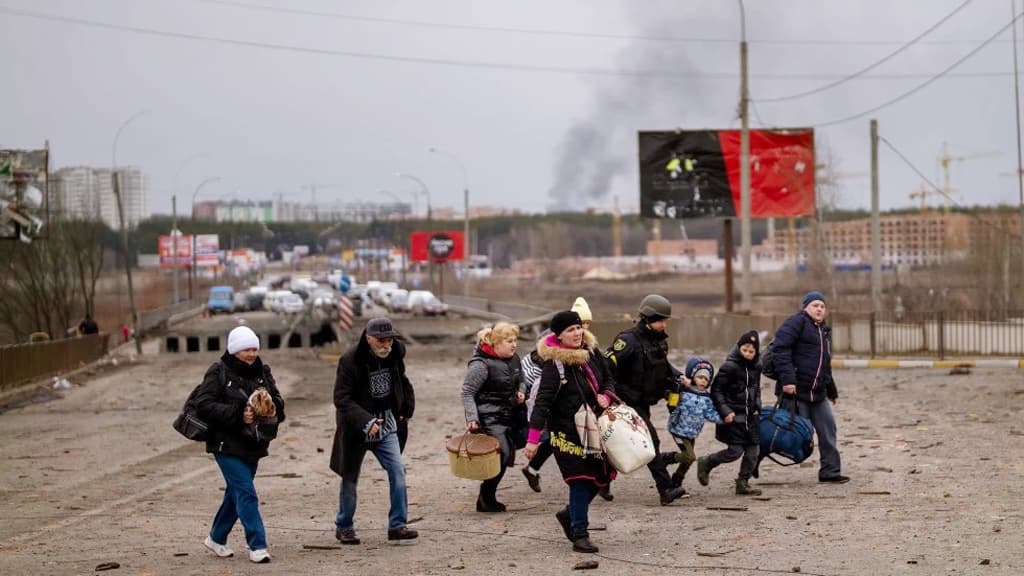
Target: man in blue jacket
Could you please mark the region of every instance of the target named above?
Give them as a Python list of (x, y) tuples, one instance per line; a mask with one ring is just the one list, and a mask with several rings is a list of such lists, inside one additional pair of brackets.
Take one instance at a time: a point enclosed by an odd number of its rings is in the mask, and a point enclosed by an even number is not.
[(838, 395), (831, 368), (831, 338), (830, 327), (824, 322), (827, 310), (824, 295), (819, 291), (811, 291), (805, 295), (800, 312), (786, 319), (776, 332), (772, 345), (774, 364), (778, 378), (776, 385), (776, 396), (795, 395), (799, 414), (810, 419), (817, 435), (820, 454), (819, 482), (844, 483), (850, 481), (849, 477), (842, 475), (840, 456), (837, 446), (837, 429), (831, 405), (837, 403)]

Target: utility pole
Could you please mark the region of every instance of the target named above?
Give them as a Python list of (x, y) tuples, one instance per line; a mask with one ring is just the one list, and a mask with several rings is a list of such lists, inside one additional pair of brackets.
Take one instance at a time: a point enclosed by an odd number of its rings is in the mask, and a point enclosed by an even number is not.
[(749, 100), (747, 47), (745, 28), (745, 17), (743, 1), (740, 0), (741, 26), (740, 62), (741, 70), (740, 116), (741, 122), (741, 156), (740, 160), (741, 184), (741, 262), (743, 271), (741, 286), (742, 300), (741, 305), (743, 310), (748, 313), (752, 312), (752, 281), (751, 258), (752, 241), (751, 226), (751, 193), (749, 116), (748, 112)]
[(112, 171), (112, 188), (116, 200), (120, 225), (122, 234), (122, 244), (125, 257), (125, 262), (129, 296), (130, 311), (134, 330), (134, 339), (137, 354), (142, 355), (141, 333), (134, 295), (133, 284), (129, 254), (128, 235), (128, 227), (125, 221), (123, 207), (122, 197), (120, 192), (119, 177), (119, 173), (115, 167)]
[(173, 294), (174, 304), (178, 304), (179, 300), (179, 281), (178, 258), (178, 237), (177, 222), (176, 199), (176, 194), (172, 196), (172, 254), (173, 276)]
[(871, 290), (872, 310), (875, 314), (881, 311), (881, 263), (880, 222), (879, 187), (878, 145), (879, 141), (877, 120), (873, 119), (870, 121), (871, 163), (871, 221), (870, 225), (871, 235), (872, 266), (871, 271)]
[(1015, 111), (1016, 123), (1017, 162), (1018, 166), (1017, 175), (1019, 193), (1019, 221), (1021, 240), (1021, 253), (1022, 263), (1021, 267), (1022, 281), (1024, 281), (1024, 164), (1022, 164), (1022, 142), (1020, 108), (1020, 95), (1018, 73), (1016, 5), (1016, 0), (1011, 0), (1011, 10), (1014, 20), (1012, 27), (1014, 78)]

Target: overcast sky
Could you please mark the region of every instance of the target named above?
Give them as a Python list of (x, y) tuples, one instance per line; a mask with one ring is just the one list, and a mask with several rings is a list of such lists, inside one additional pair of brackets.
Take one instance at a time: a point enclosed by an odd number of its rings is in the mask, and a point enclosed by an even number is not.
[[(310, 199), (309, 185), (318, 185), (317, 201), (374, 199), (382, 189), (409, 201), (417, 185), (394, 174), (408, 171), (428, 184), (433, 205), (462, 207), (462, 176), (454, 160), (428, 151), (433, 146), (457, 156), (467, 169), (472, 204), (516, 207), (529, 211), (610, 206), (615, 195), (623, 206), (638, 206), (637, 130), (738, 128), (740, 10), (737, 2), (722, 0), (473, 2), (469, 1), (189, 0), (0, 0), (0, 53), (5, 54), (0, 106), (0, 148), (35, 148), (50, 140), (53, 168), (78, 165), (110, 166), (116, 130), (139, 110), (150, 110), (124, 128), (117, 149), (117, 164), (139, 166), (151, 177), (150, 211), (168, 213), (177, 188), (180, 212), (186, 212), (197, 184), (216, 175), (223, 179), (203, 189), (198, 199)], [(827, 146), (841, 174), (869, 171), (868, 117), (878, 118), (881, 133), (932, 181), (942, 185), (937, 159), (944, 141), (954, 156), (999, 152), (996, 156), (951, 163), (950, 175), (957, 199), (966, 204), (1018, 203), (1011, 29), (945, 76), (910, 96), (867, 117), (828, 126), (818, 125), (863, 112), (905, 93), (954, 63), (1012, 20), (1011, 0), (973, 0), (918, 44), (860, 78), (802, 99), (757, 103), (755, 121), (778, 126), (815, 126), (819, 161)], [(752, 99), (768, 99), (811, 90), (858, 71), (895, 50), (958, 8), (964, 0), (750, 0), (746, 1)], [(906, 206), (922, 179), (887, 147), (880, 152), (882, 208)], [(869, 207), (869, 179), (845, 179), (839, 197), (844, 207)]]

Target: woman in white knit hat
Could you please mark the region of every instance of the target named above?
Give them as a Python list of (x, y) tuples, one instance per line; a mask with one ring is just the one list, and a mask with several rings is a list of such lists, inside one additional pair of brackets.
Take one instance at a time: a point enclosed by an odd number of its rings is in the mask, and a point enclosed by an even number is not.
[(277, 426), (285, 420), (284, 403), (268, 365), (264, 364), (259, 357), (260, 339), (248, 326), (238, 326), (229, 333), (226, 353), (207, 370), (196, 399), (196, 410), (199, 417), (210, 425), (210, 437), (206, 444), (206, 452), (213, 454), (226, 482), (223, 500), (203, 545), (220, 558), (233, 556), (233, 552), (227, 545), (227, 538), (236, 521), (240, 520), (244, 529), (250, 560), (257, 563), (268, 563), (271, 558), (267, 549), (266, 534), (258, 506), (259, 502), (253, 482), (259, 460), (268, 455), (268, 445), (277, 433)]

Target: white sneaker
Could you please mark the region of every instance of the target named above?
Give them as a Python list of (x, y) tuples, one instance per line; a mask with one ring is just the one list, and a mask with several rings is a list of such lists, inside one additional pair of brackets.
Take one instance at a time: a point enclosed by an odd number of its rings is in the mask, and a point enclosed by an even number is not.
[(251, 550), (249, 553), (249, 558), (251, 562), (258, 563), (268, 563), (271, 561), (271, 557), (269, 553), (266, 549), (258, 549), (256, 550)]
[(208, 549), (219, 557), (225, 558), (228, 557), (232, 557), (235, 553), (227, 545), (215, 543), (208, 534), (203, 544), (208, 548)]

